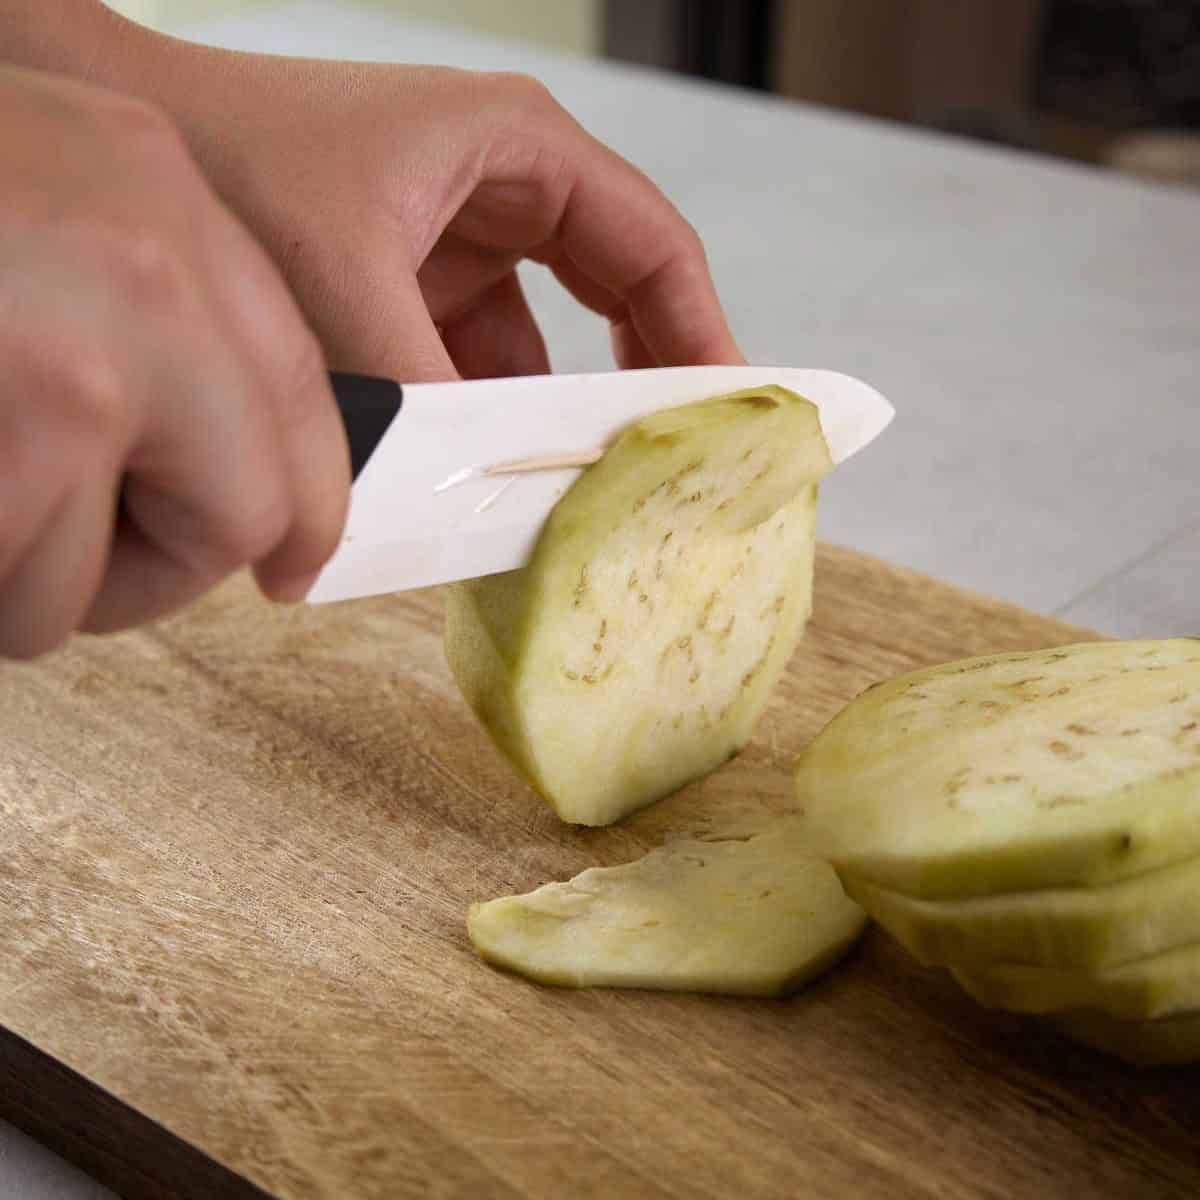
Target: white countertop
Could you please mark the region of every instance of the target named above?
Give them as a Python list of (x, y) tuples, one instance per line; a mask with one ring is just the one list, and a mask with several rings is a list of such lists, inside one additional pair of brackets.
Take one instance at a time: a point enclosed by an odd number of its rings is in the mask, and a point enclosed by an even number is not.
[[(287, 53), (442, 62), (532, 72), (587, 126), (658, 180), (703, 235), (732, 322), (750, 361), (832, 367), (863, 376), (894, 400), (900, 415), (888, 435), (825, 485), (821, 535), (975, 588), (1125, 636), (1190, 631), (1199, 626), (1179, 566), (1200, 566), (1200, 283), (1200, 195), (695, 82), (397, 20), (377, 10), (340, 9), (319, 0), (303, 0), (260, 15), (207, 22), (204, 40)], [(610, 366), (604, 329), (535, 268), (528, 283), (559, 371)]]
[[(1200, 195), (625, 67), (559, 55), (320, 0), (302, 0), (269, 10), (205, 22), (184, 31), (202, 41), (282, 53), (430, 62), (537, 74), (587, 127), (650, 173), (700, 230), (736, 334), (751, 361), (836, 368), (866, 378), (892, 399), (899, 413), (891, 431), (824, 485), (820, 535), (985, 592), (1121, 636), (1152, 636), (1200, 631)], [(566, 298), (543, 270), (533, 270), (526, 281), (559, 371), (609, 367), (603, 325)], [(0, 1123), (0, 1194), (13, 1200), (94, 1200), (108, 1193), (61, 1173), (54, 1158)]]

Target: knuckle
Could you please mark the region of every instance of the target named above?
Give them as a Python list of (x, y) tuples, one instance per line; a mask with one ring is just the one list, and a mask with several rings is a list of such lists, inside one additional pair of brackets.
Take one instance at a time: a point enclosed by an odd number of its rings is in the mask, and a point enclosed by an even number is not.
[(195, 286), (195, 281), (183, 255), (175, 244), (158, 232), (142, 232), (131, 239), (126, 253), (127, 283), (134, 300), (143, 305), (150, 305), (158, 312), (181, 305), (185, 297)]
[(673, 237), (665, 239), (667, 249), (656, 274), (660, 278), (668, 276), (680, 287), (689, 287), (701, 282), (709, 277), (709, 267), (705, 247), (699, 234), (692, 226), (682, 220)]
[(126, 303), (140, 312), (161, 313), (176, 306), (186, 291), (186, 270), (182, 257), (171, 240), (162, 230), (146, 225), (135, 225), (109, 231), (98, 240), (98, 247), (103, 255), (108, 276)]
[(681, 216), (679, 220), (679, 242), (682, 254), (694, 265), (703, 266), (707, 260), (703, 240), (699, 232), (693, 224)]
[(286, 353), (286, 368), (278, 374), (271, 397), (276, 417), (285, 435), (305, 434), (324, 417), (323, 406), (329, 402), (329, 383), (323, 350), (316, 336), (304, 325), (289, 335)]
[(486, 76), (491, 85), (520, 107), (551, 108), (558, 109), (558, 104), (547, 85), (535, 76), (522, 72), (491, 72)]
[(293, 336), (289, 359), (292, 394), (310, 397), (318, 387), (323, 391), (326, 387), (326, 365), (322, 346), (315, 334), (306, 326), (300, 325)]
[(266, 557), (283, 539), (287, 532), (291, 519), (290, 507), (282, 486), (261, 485), (256, 488), (256, 495), (226, 525), (213, 539), (211, 549), (214, 567), (221, 570), (232, 570), (249, 563), (255, 563)]
[(285, 366), (274, 376), (267, 399), (284, 435), (304, 434), (321, 416), (319, 405), (327, 400), (329, 389), (327, 369), (322, 348), (318, 339), (303, 325), (300, 330), (289, 332), (282, 358)]
[(125, 427), (128, 409), (126, 380), (123, 372), (113, 357), (101, 349), (80, 348), (70, 355), (63, 355), (55, 365), (53, 385), (72, 424), (94, 435), (113, 436)]
[(125, 146), (160, 159), (191, 159), (184, 138), (169, 116), (162, 110), (143, 100), (122, 94), (108, 93), (95, 109), (94, 115), (108, 136)]

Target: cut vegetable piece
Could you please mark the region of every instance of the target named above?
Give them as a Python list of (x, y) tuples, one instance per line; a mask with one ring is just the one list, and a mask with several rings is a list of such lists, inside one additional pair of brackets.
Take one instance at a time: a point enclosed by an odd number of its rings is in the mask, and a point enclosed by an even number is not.
[(1054, 1023), (1063, 1033), (1090, 1047), (1142, 1066), (1178, 1064), (1200, 1061), (1200, 1013), (1193, 1013), (1146, 1022), (1122, 1021), (1098, 1012), (1077, 1012), (1064, 1015)]
[(1106, 970), (1092, 972), (1008, 964), (951, 968), (956, 979), (971, 996), (984, 1005), (1017, 1012), (1046, 1013), (1085, 1008), (1100, 1011), (1123, 1020), (1149, 1020), (1200, 1008), (1200, 944), (1193, 944)]
[(921, 962), (936, 965), (1003, 963), (1096, 969), (1150, 956), (1193, 942), (1200, 943), (1200, 859), (1189, 860), (1109, 885), (1092, 888), (1064, 888), (955, 900), (933, 901), (912, 898), (842, 872), (842, 881), (847, 893)]
[(876, 685), (846, 707), (814, 741), (798, 763), (797, 787), (815, 851), (841, 870), (912, 896), (944, 899), (1115, 881), (1200, 854), (1200, 639), (1076, 644), (1049, 651), (1001, 654), (922, 670)]
[(681, 839), (624, 866), (588, 869), (568, 882), (548, 884), (526, 895), (508, 897), (472, 906), (468, 916), (468, 934), (484, 959), (542, 983), (574, 987), (625, 987), (767, 996), (790, 992), (829, 968), (854, 943), (865, 923), (865, 913), (845, 896), (831, 867), (805, 856), (802, 840), (789, 833), (769, 832), (744, 840), (717, 842)]
[(446, 650), (451, 669), (467, 700), (504, 753), (566, 821), (605, 825), (714, 769), (744, 746), (811, 612), (816, 481), (831, 465), (814, 405), (780, 388), (766, 387), (654, 414), (629, 428), (599, 462), (583, 473), (551, 513), (528, 568), (455, 586), (447, 591)]

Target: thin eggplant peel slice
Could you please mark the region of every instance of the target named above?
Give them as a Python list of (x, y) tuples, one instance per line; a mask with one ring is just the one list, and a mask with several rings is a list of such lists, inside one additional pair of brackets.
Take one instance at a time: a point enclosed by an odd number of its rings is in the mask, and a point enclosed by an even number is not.
[(541, 983), (573, 988), (620, 987), (759, 996), (785, 995), (826, 971), (853, 945), (866, 923), (865, 913), (845, 895), (831, 867), (806, 855), (802, 839), (793, 832), (776, 830), (732, 841), (678, 840), (620, 867), (589, 868), (568, 882), (551, 883), (525, 895), (507, 897), (472, 906), (468, 918), (468, 935), (484, 959)]

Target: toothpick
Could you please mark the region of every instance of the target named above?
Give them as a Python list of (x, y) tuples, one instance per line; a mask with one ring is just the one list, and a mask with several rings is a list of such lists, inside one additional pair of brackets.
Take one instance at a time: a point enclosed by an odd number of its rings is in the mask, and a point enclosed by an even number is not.
[(526, 473), (547, 470), (588, 466), (598, 461), (603, 456), (603, 450), (593, 449), (544, 455), (493, 464), (484, 468), (482, 474), (489, 476)]

